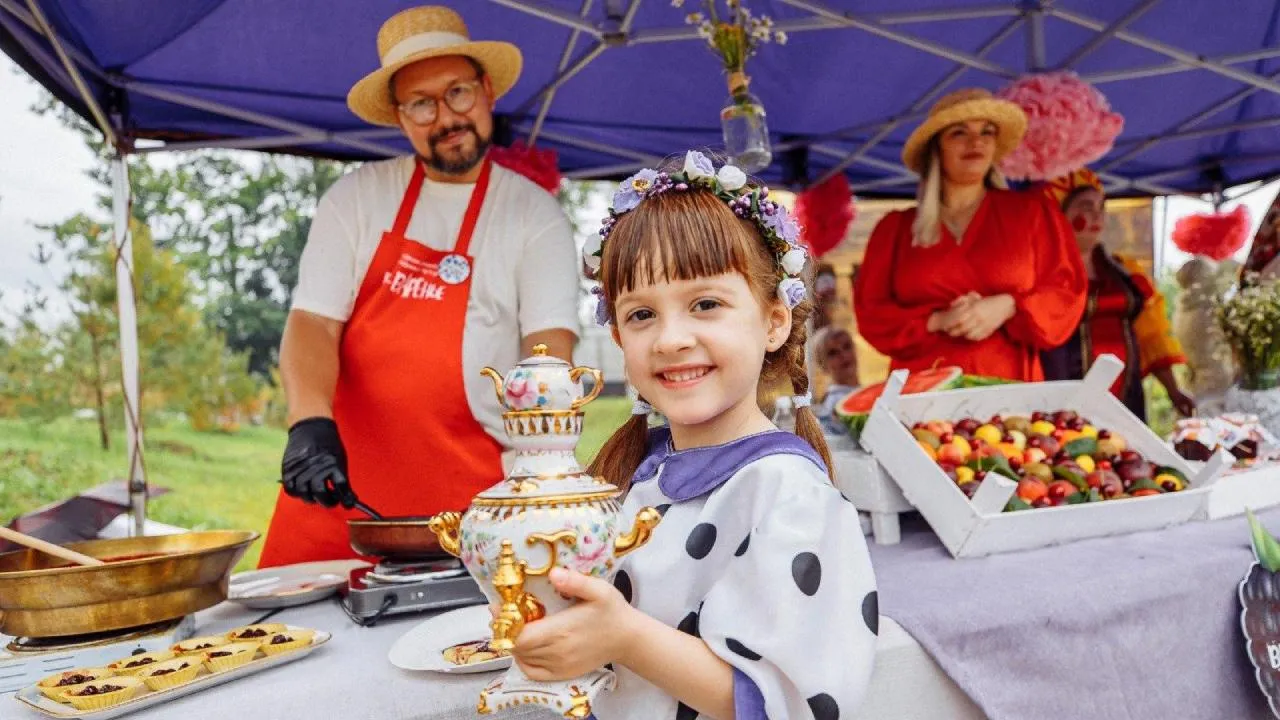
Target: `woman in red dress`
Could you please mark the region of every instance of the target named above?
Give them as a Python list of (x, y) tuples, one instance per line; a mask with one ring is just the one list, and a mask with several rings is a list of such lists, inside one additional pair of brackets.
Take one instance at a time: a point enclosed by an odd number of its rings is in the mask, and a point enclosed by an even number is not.
[(1042, 354), (1046, 377), (1053, 380), (1081, 379), (1100, 354), (1112, 354), (1125, 363), (1125, 369), (1112, 388), (1113, 393), (1137, 416), (1145, 420), (1145, 398), (1142, 381), (1146, 375), (1154, 375), (1165, 388), (1174, 407), (1181, 415), (1190, 416), (1196, 409), (1195, 401), (1178, 386), (1173, 367), (1186, 362), (1181, 346), (1174, 337), (1167, 316), (1165, 300), (1150, 278), (1133, 258), (1109, 251), (1100, 239), (1105, 221), (1105, 197), (1101, 180), (1089, 169), (1081, 169), (1043, 185), (1043, 190), (1054, 202), (1059, 203), (1072, 229), (1089, 278), (1086, 310), (1078, 326), (1062, 346)]
[(994, 164), (1020, 143), (1027, 121), (1018, 105), (994, 98), (983, 89), (960, 90), (939, 100), (923, 124), (912, 133), (902, 151), (904, 165), (922, 176), (916, 208), (890, 213), (873, 230), (855, 286), (855, 309), (859, 331), (874, 347), (890, 357), (892, 367), (918, 370), (943, 365), (957, 365), (967, 373), (1026, 381), (1042, 380), (1039, 351), (1061, 345), (1076, 327), (1084, 309), (1087, 280), (1073, 236), (1059, 209), (1043, 194), (1008, 191)]

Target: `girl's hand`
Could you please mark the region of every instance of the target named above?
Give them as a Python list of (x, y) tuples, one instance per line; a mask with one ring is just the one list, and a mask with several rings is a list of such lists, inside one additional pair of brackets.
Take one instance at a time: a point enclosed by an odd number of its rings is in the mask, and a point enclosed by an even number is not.
[(971, 341), (981, 341), (993, 334), (1013, 316), (1016, 306), (1011, 296), (1004, 294), (977, 299), (949, 312), (955, 315), (954, 322), (944, 329), (952, 337), (963, 337)]
[(512, 656), (529, 679), (544, 682), (574, 678), (621, 658), (633, 635), (634, 619), (638, 613), (613, 585), (603, 580), (560, 568), (551, 570), (550, 580), (559, 593), (580, 600), (576, 605), (525, 626), (515, 642)]

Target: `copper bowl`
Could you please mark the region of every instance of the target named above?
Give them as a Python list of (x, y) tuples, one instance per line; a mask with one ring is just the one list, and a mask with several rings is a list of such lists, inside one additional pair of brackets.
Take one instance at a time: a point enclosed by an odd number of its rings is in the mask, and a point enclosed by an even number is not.
[(0, 554), (0, 634), (31, 637), (56, 637), (130, 628), (176, 618), (216, 605), (226, 599), (231, 571), (259, 534), (245, 531), (202, 531), (168, 535), (68, 543), (67, 548), (104, 560), (142, 556), (94, 566), (68, 566), (65, 561), (30, 549)]

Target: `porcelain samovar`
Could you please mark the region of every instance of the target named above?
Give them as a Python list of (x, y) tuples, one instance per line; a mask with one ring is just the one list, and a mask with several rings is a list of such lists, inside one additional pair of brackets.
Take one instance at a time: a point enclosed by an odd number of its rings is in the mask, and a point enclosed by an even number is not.
[[(434, 516), (429, 523), (445, 550), (459, 557), (497, 610), (491, 624), (493, 649), (510, 650), (525, 624), (567, 608), (576, 602), (557, 594), (547, 575), (558, 566), (611, 581), (619, 558), (645, 544), (662, 516), (653, 508), (640, 509), (629, 530), (623, 531), (618, 487), (590, 475), (579, 465), (574, 453), (582, 432), (583, 406), (598, 395), (603, 386), (600, 370), (571, 365), (548, 355), (546, 345), (536, 345), (533, 353), (504, 376), (489, 367), (481, 371), (494, 381), (499, 401), (504, 407), (504, 428), (518, 454), (504, 480), (477, 495), (465, 513), (447, 512)], [(478, 709), (481, 714), (530, 703), (543, 705), (571, 719), (589, 716), (593, 699), (601, 692), (614, 688), (614, 673), (603, 667), (580, 677), (552, 683), (530, 681), (514, 662), (507, 673), (482, 689)], [(588, 374), (595, 380), (590, 392), (584, 395), (581, 379)]]

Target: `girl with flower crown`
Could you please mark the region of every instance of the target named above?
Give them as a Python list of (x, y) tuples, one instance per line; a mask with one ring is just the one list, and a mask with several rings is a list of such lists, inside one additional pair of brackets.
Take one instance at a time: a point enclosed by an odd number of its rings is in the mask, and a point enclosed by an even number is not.
[[(619, 677), (616, 689), (595, 699), (594, 711), (599, 720), (673, 718), (833, 718), (853, 716), (870, 680), (878, 623), (878, 598), (858, 514), (830, 482), (828, 452), (820, 429), (808, 406), (804, 324), (812, 309), (799, 275), (806, 261), (794, 219), (732, 165), (717, 170), (702, 153), (689, 152), (679, 170), (644, 170), (620, 184), (598, 245), (589, 248), (587, 260), (602, 284), (600, 319), (609, 322), (623, 353), (628, 380), (640, 391), (632, 419), (614, 434), (591, 465), (591, 473), (627, 490), (623, 515), (651, 505), (664, 515), (647, 545), (623, 559), (613, 584), (557, 568), (550, 578), (563, 595), (580, 599), (576, 606), (525, 626), (514, 647), (514, 657), (531, 680), (567, 679), (610, 662)], [(796, 434), (777, 429), (756, 403), (761, 385), (788, 378), (797, 394)], [(650, 429), (649, 411), (660, 412), (667, 425)]]

